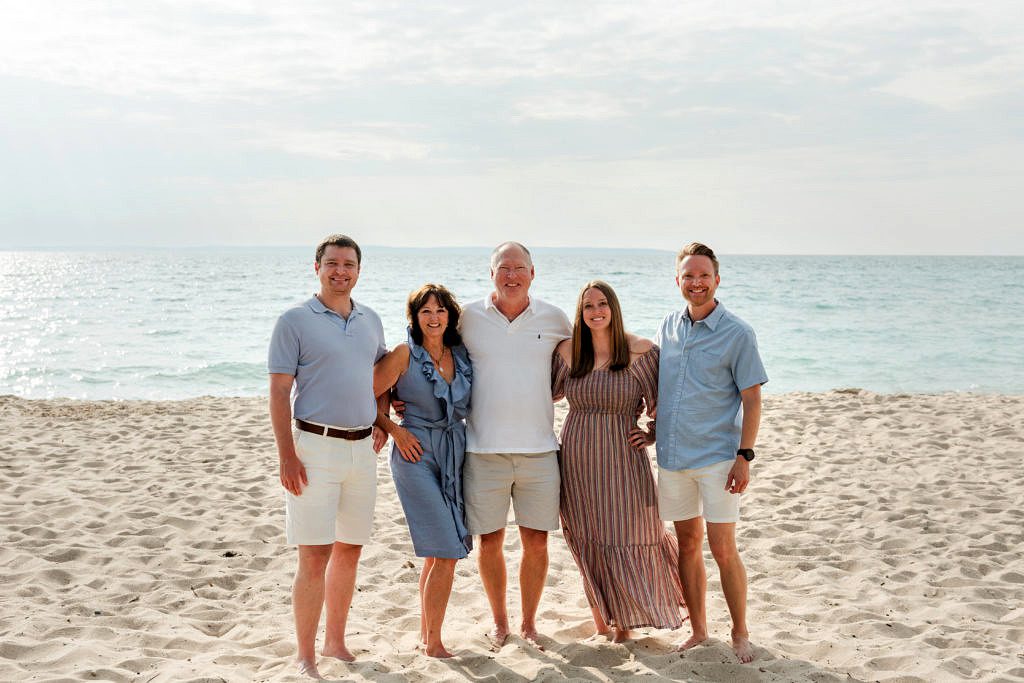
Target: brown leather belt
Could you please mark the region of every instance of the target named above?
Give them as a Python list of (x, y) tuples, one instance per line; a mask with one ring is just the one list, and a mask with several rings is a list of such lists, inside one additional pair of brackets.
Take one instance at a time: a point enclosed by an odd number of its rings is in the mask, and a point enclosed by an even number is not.
[(324, 436), (343, 439), (353, 441), (361, 440), (371, 435), (373, 428), (366, 428), (354, 430), (348, 430), (314, 424), (295, 418), (295, 425), (301, 430)]

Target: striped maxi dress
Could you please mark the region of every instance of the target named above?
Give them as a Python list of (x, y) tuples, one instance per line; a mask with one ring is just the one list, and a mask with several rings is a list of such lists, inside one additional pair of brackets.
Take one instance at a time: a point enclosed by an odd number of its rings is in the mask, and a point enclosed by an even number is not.
[(628, 368), (618, 371), (596, 369), (582, 378), (570, 378), (569, 369), (559, 353), (553, 353), (552, 384), (555, 399), (565, 396), (570, 406), (561, 434), (561, 492), (560, 513), (564, 538), (581, 573), (588, 602), (597, 607), (607, 624), (623, 629), (646, 627), (677, 629), (682, 623), (680, 608), (685, 603), (677, 570), (678, 544), (658, 516), (656, 485), (646, 448), (633, 448), (627, 440), (629, 430), (634, 427), (645, 403), (649, 414), (656, 406), (659, 350), (655, 347), (635, 359)]

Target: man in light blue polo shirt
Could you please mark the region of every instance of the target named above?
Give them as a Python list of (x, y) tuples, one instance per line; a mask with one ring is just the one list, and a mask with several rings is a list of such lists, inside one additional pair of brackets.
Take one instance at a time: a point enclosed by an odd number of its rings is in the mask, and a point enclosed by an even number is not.
[(711, 247), (693, 242), (678, 252), (676, 280), (687, 307), (666, 317), (654, 341), (661, 347), (657, 413), (656, 446), (659, 469), (659, 509), (662, 520), (673, 521), (679, 543), (679, 571), (693, 635), (678, 647), (682, 650), (693, 648), (708, 639), (705, 603), (706, 575), (702, 551), (705, 521), (709, 545), (717, 564), (732, 622), (731, 638), (734, 651), (741, 662), (752, 662), (753, 652), (746, 623), (747, 577), (735, 543), (735, 528), (739, 518), (739, 496), (748, 486), (761, 410), (761, 385), (767, 381), (752, 328), (725, 308), (714, 296), (719, 282), (718, 261)]
[[(379, 413), (373, 391), (373, 364), (386, 353), (382, 323), (375, 312), (350, 298), (361, 267), (361, 249), (349, 236), (331, 234), (317, 247), (314, 267), (320, 281), (320, 293), (283, 313), (276, 323), (269, 348), (270, 414), (278, 450), (280, 482), (286, 491), (286, 535), (289, 543), (298, 545), (298, 565), (292, 593), (300, 673), (319, 679), (315, 657), (315, 642), (321, 613), (326, 605), (326, 633), (322, 655), (350, 661), (354, 659), (345, 644), (345, 630), (361, 549), (371, 535), (376, 489), (376, 453), (384, 443), (383, 435), (371, 429)], [(290, 401), (294, 384), (294, 407)]]

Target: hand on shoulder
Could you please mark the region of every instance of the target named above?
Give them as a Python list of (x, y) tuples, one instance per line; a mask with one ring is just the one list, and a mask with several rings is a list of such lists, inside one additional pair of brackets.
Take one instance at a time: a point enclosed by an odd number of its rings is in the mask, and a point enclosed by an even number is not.
[(554, 351), (559, 354), (566, 365), (567, 366), (571, 366), (572, 354), (572, 338), (561, 340)]
[(627, 333), (627, 338), (629, 343), (630, 353), (633, 355), (641, 355), (651, 350), (654, 345), (651, 340), (631, 334)]

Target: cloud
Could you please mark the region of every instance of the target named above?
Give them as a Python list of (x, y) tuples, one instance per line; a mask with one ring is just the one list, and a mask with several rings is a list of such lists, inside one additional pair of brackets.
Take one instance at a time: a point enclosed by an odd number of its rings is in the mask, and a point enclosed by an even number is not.
[[(7, 3), (0, 29), (0, 145), (5, 151), (0, 227), (120, 224), (126, 232), (153, 223), (213, 242), (220, 229), (244, 231), (257, 220), (273, 242), (272, 231), (296, 214), (319, 232), (343, 209), (364, 226), (401, 225), (402, 239), (415, 244), (425, 225), (454, 243), (474, 241), (485, 224), (506, 235), (518, 229), (538, 240), (586, 238), (597, 225), (625, 225), (642, 213), (638, 239), (673, 241), (681, 219), (752, 230), (763, 221), (792, 238), (784, 248), (798, 250), (804, 236), (832, 218), (855, 233), (858, 220), (898, 232), (880, 209), (852, 220), (860, 205), (882, 196), (898, 221), (921, 228), (937, 219), (916, 220), (912, 210), (929, 213), (928, 192), (944, 210), (949, 231), (984, 204), (986, 224), (1003, 228), (1020, 223), (1020, 194), (1000, 189), (1021, 177), (1019, 118), (1024, 89), (1024, 2), (1006, 0), (969, 4), (959, 0), (863, 0), (857, 3), (808, 3), (803, 0), (588, 1), (495, 3), (304, 0), (288, 3), (104, 0)], [(987, 149), (998, 177), (980, 166), (952, 171), (952, 159), (966, 158)]]
[(516, 113), (523, 118), (543, 120), (584, 120), (595, 121), (623, 117), (628, 113), (625, 102), (599, 92), (565, 92), (533, 97), (519, 101), (514, 106)]
[[(263, 99), (284, 96), (313, 97), (322, 92), (377, 83), (434, 84), (489, 87), (505, 83), (570, 81), (580, 86), (581, 94), (563, 96), (568, 106), (542, 105), (529, 99), (521, 105), (525, 116), (539, 110), (561, 118), (563, 109), (606, 118), (617, 110), (570, 102), (598, 90), (613, 100), (622, 98), (605, 87), (595, 88), (593, 80), (608, 79), (628, 91), (628, 81), (745, 83), (752, 78), (787, 86), (817, 79), (844, 83), (875, 76), (923, 101), (937, 101), (936, 91), (983, 75), (987, 87), (966, 89), (964, 98), (981, 97), (1019, 85), (1024, 69), (1020, 3), (1004, 0), (973, 6), (942, 0), (897, 3), (869, 0), (856, 5), (770, 1), (673, 3), (648, 0), (629, 4), (531, 1), (491, 9), (468, 0), (438, 6), (399, 2), (357, 3), (322, 0), (271, 6), (236, 2), (197, 3), (63, 2), (21, 3), (6, 9), (0, 36), (0, 72), (122, 95), (162, 93), (189, 99)], [(929, 41), (950, 42), (969, 54), (991, 52), (992, 61), (974, 65), (945, 64), (929, 55)]]
[(369, 130), (350, 129), (346, 130), (283, 130), (269, 127), (242, 138), (241, 144), (280, 151), (290, 154), (333, 160), (363, 160), (388, 161), (424, 159), (430, 154), (431, 146), (425, 143), (376, 132), (373, 129), (385, 129), (384, 124), (378, 123), (367, 127)]

